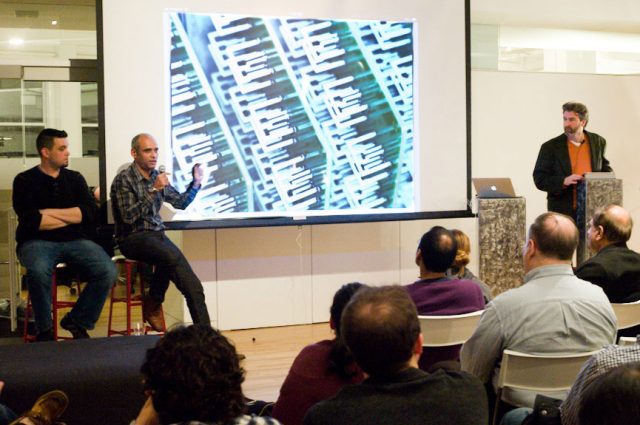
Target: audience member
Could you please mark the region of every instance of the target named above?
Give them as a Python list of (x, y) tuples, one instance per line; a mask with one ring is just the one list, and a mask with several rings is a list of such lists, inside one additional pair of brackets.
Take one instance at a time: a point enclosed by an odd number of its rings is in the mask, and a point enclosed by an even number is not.
[(477, 277), (466, 267), (470, 261), (471, 245), (469, 237), (463, 232), (457, 229), (452, 229), (451, 231), (457, 243), (457, 252), (454, 260), (451, 266), (446, 272), (446, 276), (451, 279), (457, 279), (470, 280), (477, 284), (481, 288), (485, 304), (489, 302), (492, 298), (491, 290), (487, 284), (482, 281)]
[[(570, 263), (578, 242), (578, 230), (569, 217), (556, 213), (546, 213), (539, 216), (530, 227), (523, 253), (525, 274), (524, 285), (501, 294), (489, 303), (473, 336), (464, 344), (461, 354), (462, 369), (470, 372), (488, 384), (492, 377), (495, 390), (502, 351), (507, 349), (525, 353), (546, 354), (587, 352), (597, 350), (614, 341), (616, 330), (616, 318), (609, 302), (601, 288), (577, 278), (573, 273)], [(503, 398), (509, 405), (533, 407), (534, 393), (505, 389)], [(557, 398), (564, 398), (565, 394), (545, 394)]]
[[(0, 404), (0, 425), (49, 425), (58, 424), (57, 419), (63, 414), (67, 407), (69, 402), (67, 395), (63, 392), (59, 390), (53, 390), (39, 397), (30, 410), (26, 412), (19, 417), (8, 407)], [(0, 393), (1, 393), (5, 383), (0, 381)]]
[(350, 283), (343, 286), (335, 293), (330, 311), (330, 327), (335, 333), (335, 338), (331, 340), (324, 340), (306, 347), (297, 355), (281, 388), (279, 397), (273, 408), (272, 416), (287, 425), (299, 425), (303, 423), (304, 415), (311, 406), (322, 400), (326, 400), (334, 395), (345, 385), (362, 382), (364, 377), (345, 344), (340, 329), (341, 319), (344, 308), (352, 297), (363, 285), (359, 283)]
[[(582, 368), (577, 377), (569, 393), (563, 402), (560, 409), (562, 425), (580, 425), (578, 418), (578, 412), (583, 396), (583, 392), (592, 385), (593, 381), (600, 376), (610, 370), (619, 366), (626, 365), (631, 363), (640, 362), (640, 345), (635, 345), (625, 346), (609, 345), (591, 357)], [(520, 425), (525, 417), (532, 412), (530, 408), (520, 408), (508, 413), (503, 420), (503, 425)]]
[(72, 310), (61, 320), (60, 325), (76, 338), (89, 338), (87, 331), (93, 329), (99, 317), (109, 291), (117, 277), (115, 265), (101, 247), (89, 239), (94, 232), (96, 207), (85, 180), (80, 173), (66, 169), (69, 162), (69, 142), (65, 131), (46, 128), (41, 131), (35, 142), (40, 158), (40, 164), (15, 176), (13, 184), (13, 207), (18, 217), (18, 226), (16, 231), (17, 255), (20, 262), (27, 270), (26, 280), (33, 308), (38, 341), (53, 340), (54, 336), (51, 309), (52, 275), (57, 264), (63, 262), (74, 269), (87, 283)]
[(609, 300), (613, 303), (625, 303), (640, 300), (640, 254), (629, 249), (626, 243), (631, 235), (633, 224), (630, 214), (622, 207), (615, 205), (610, 205), (596, 211), (589, 223), (587, 234), (587, 240), (590, 248), (596, 255), (586, 261), (576, 269), (576, 276), (602, 287)]
[[(474, 281), (447, 277), (445, 273), (452, 264), (458, 251), (456, 240), (450, 231), (440, 226), (435, 226), (422, 236), (416, 254), (415, 262), (419, 269), (419, 280), (405, 288), (413, 300), (420, 315), (453, 315), (467, 313), (483, 309), (485, 305), (481, 289)], [(459, 346), (427, 348), (423, 351), (419, 364), (421, 369), (428, 370), (433, 365), (441, 361), (458, 360), (460, 352), (460, 345)]]
[(254, 425), (274, 425), (280, 422), (268, 417), (259, 417), (244, 415), (244, 398), (241, 387), (244, 377), (244, 372), (239, 363), (239, 357), (233, 345), (218, 331), (207, 325), (194, 325), (187, 327), (179, 327), (170, 331), (160, 339), (154, 348), (149, 349), (141, 369), (148, 398), (135, 422), (136, 425), (203, 424)]
[(430, 375), (418, 368), (418, 359), (422, 349), (422, 340), (416, 307), (402, 287), (390, 286), (374, 288), (363, 288), (354, 296), (345, 309), (342, 317), (341, 330), (344, 340), (357, 362), (368, 377), (360, 384), (344, 386), (334, 397), (314, 405), (307, 413), (304, 419), (306, 425), (336, 424), (353, 425), (377, 423), (410, 425), (414, 424), (449, 425), (486, 424), (488, 419), (486, 395), (480, 382), (469, 374), (441, 369)]
[(142, 133), (135, 136), (131, 142), (131, 154), (134, 160), (132, 164), (117, 175), (111, 187), (111, 196), (115, 225), (115, 233), (122, 254), (131, 259), (154, 265), (155, 269), (148, 294), (143, 301), (143, 317), (155, 331), (163, 331), (161, 307), (171, 279), (185, 297), (193, 323), (210, 325), (210, 319), (206, 304), (202, 285), (181, 251), (164, 233), (165, 226), (159, 212), (163, 202), (169, 202), (174, 208), (184, 209), (194, 200), (201, 186), (203, 174), (198, 163), (193, 167), (192, 174), (193, 180), (184, 193), (180, 193), (170, 185), (167, 174), (156, 169), (158, 154), (158, 145), (151, 135)]
[(580, 425), (617, 425), (622, 423), (627, 424), (640, 424), (640, 363), (634, 363), (615, 368), (596, 378), (589, 387), (585, 389), (582, 395), (578, 417)]

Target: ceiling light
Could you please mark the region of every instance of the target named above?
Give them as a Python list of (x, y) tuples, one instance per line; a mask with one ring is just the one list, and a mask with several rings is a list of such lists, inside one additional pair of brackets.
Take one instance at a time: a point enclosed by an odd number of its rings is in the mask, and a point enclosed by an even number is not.
[(51, 21), (51, 25), (54, 26), (58, 25), (58, 20), (56, 19), (52, 19)]
[(15, 46), (19, 46), (24, 44), (24, 40), (20, 38), (14, 37), (9, 40), (9, 44)]

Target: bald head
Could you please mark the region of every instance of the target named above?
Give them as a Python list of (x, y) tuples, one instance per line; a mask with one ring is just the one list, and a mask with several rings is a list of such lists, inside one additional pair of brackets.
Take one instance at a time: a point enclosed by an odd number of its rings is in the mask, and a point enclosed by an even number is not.
[(571, 218), (564, 215), (552, 212), (547, 212), (537, 217), (529, 230), (529, 239), (534, 241), (540, 254), (546, 258), (564, 261), (571, 261), (573, 254), (577, 247), (579, 235), (578, 230)]
[(631, 216), (625, 209), (617, 205), (612, 204), (600, 209), (594, 213), (591, 224), (593, 230), (601, 232), (603, 240), (605, 244), (618, 243), (625, 243), (630, 239), (633, 223)]
[(140, 144), (141, 140), (146, 139), (154, 139), (152, 138), (154, 137), (147, 133), (139, 133), (132, 138), (131, 143), (131, 150), (136, 152), (137, 153), (141, 152), (140, 151)]

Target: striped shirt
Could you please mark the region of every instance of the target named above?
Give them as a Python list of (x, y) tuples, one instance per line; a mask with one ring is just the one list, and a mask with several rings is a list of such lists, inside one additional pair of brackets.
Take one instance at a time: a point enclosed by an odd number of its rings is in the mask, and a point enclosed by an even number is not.
[(156, 169), (151, 171), (149, 178), (144, 177), (133, 162), (129, 167), (121, 171), (116, 177), (111, 187), (112, 208), (115, 222), (115, 234), (117, 239), (121, 240), (132, 233), (143, 231), (162, 231), (165, 227), (159, 212), (162, 206), (163, 202), (167, 202), (177, 209), (185, 209), (195, 198), (200, 188), (193, 187), (193, 181), (184, 193), (180, 193), (170, 184), (160, 191), (153, 191), (153, 185), (159, 173)]

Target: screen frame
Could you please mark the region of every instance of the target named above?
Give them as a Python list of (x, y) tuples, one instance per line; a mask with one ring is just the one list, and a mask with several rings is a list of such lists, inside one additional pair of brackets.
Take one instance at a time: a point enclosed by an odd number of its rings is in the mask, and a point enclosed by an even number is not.
[[(470, 40), (470, 0), (464, 0), (464, 33), (465, 86), (466, 136), (466, 209), (456, 210), (429, 211), (398, 213), (322, 215), (316, 216), (304, 216), (304, 211), (300, 211), (299, 216), (280, 216), (260, 218), (214, 219), (191, 221), (165, 221), (165, 227), (169, 230), (206, 229), (225, 228), (316, 225), (321, 224), (354, 223), (459, 218), (468, 218), (476, 216), (471, 209), (472, 201), (471, 180), (472, 176), (471, 137), (471, 63)], [(104, 40), (103, 27), (103, 0), (96, 0), (96, 9), (97, 43), (98, 55), (98, 97), (99, 131), (99, 148), (100, 152), (99, 171), (100, 187), (109, 188), (111, 182), (107, 182), (106, 133)], [(108, 190), (101, 190), (101, 204), (104, 205), (108, 202), (107, 198)]]

